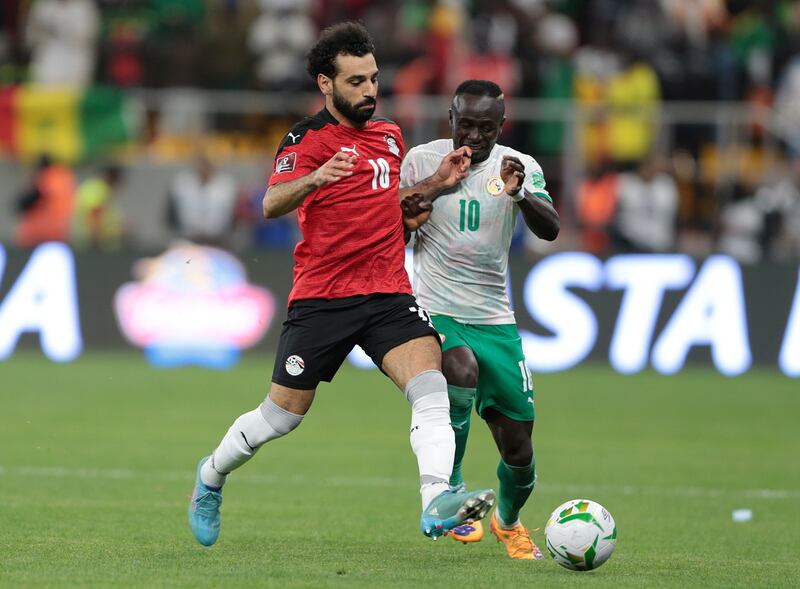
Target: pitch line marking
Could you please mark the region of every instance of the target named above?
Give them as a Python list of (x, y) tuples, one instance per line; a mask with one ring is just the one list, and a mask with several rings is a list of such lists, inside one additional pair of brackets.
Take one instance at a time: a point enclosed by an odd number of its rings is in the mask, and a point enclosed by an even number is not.
[[(770, 500), (793, 500), (800, 499), (800, 489), (731, 489), (688, 487), (669, 487), (626, 485), (609, 485), (562, 483), (542, 483), (538, 485), (540, 491), (582, 495), (601, 493), (618, 494), (630, 496), (643, 495), (710, 498), (719, 497), (743, 497)], [(8, 466), (0, 465), (0, 477), (65, 478), (119, 480), (133, 480), (192, 481), (193, 474), (189, 469), (184, 472), (148, 471), (128, 469), (111, 469), (73, 468), (58, 466)], [(324, 483), (328, 485), (343, 487), (385, 487), (408, 484), (414, 477), (376, 477), (338, 476), (318, 478), (300, 474), (287, 477), (283, 476), (252, 473), (238, 473), (236, 479), (268, 483), (281, 482), (295, 484)]]

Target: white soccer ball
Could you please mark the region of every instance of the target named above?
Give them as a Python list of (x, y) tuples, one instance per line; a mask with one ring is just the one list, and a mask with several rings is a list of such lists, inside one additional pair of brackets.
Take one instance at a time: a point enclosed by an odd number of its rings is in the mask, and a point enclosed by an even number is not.
[(571, 570), (582, 571), (596, 569), (609, 559), (616, 546), (617, 532), (613, 517), (603, 506), (593, 501), (584, 499), (574, 499), (564, 503), (555, 509), (548, 520), (545, 529), (546, 545), (553, 559), (559, 564)]

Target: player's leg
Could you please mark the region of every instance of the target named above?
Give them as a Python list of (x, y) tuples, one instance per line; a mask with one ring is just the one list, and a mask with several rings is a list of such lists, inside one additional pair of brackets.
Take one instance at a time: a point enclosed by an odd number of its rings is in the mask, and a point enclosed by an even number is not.
[[(472, 410), (477, 389), (478, 373), (478, 365), (472, 350), (464, 344), (444, 350), (442, 356), (442, 371), (448, 383), (451, 423), (455, 437), (455, 448), (453, 468), (449, 484), (456, 486), (463, 484), (462, 466), (470, 430)], [(480, 542), (484, 535), (481, 520), (455, 527), (449, 534), (453, 539), (465, 543)], [(445, 341), (449, 343), (453, 338), (451, 333)], [(439, 323), (434, 324), (439, 330)]]
[(423, 512), (420, 526), (425, 534), (434, 538), (467, 521), (482, 517), (494, 503), (494, 491), (488, 490), (459, 493), (449, 485), (455, 447), (454, 435), (450, 422), (447, 383), (441, 372), (441, 352), (439, 336), (433, 327), (426, 312), (418, 308), (415, 299), (409, 295), (394, 295), (374, 298), (371, 314), (373, 320), (363, 334), (359, 344), (404, 393), (411, 406), (412, 412), (410, 440), (419, 466)]
[(222, 501), (222, 489), (228, 474), (252, 458), (261, 446), (290, 432), (299, 426), (314, 397), (314, 389), (293, 389), (273, 383), (269, 394), (260, 405), (253, 410), (241, 415), (235, 420), (211, 455), (201, 459), (198, 465), (195, 484), (189, 508), (189, 523), (195, 538), (203, 545), (210, 546), (216, 542), (220, 529), (220, 508)]
[(201, 544), (212, 545), (218, 537), (220, 524), (219, 508), (222, 501), (221, 491), (228, 474), (252, 458), (261, 446), (289, 433), (298, 427), (313, 401), (317, 385), (322, 380), (330, 380), (352, 347), (352, 334), (345, 329), (336, 329), (340, 325), (353, 325), (346, 309), (301, 301), (290, 309), (280, 337), (269, 394), (259, 406), (236, 419), (210, 456), (202, 458), (198, 466), (194, 490), (189, 509), (189, 522), (194, 535)]
[(478, 365), (472, 350), (466, 346), (459, 346), (445, 350), (442, 355), (442, 371), (448, 384), (448, 393), (450, 404), (450, 417), (455, 436), (455, 448), (453, 469), (450, 479), (450, 484), (455, 486), (463, 483), (462, 470), (462, 464), (469, 434), (471, 416), (478, 379)]
[(497, 470), (497, 474), (500, 484), (497, 510), (500, 522), (505, 527), (512, 527), (518, 524), (520, 511), (529, 497), (534, 487), (536, 476), (535, 461), (532, 442), (533, 421), (519, 421), (509, 418), (493, 408), (488, 408), (484, 413), (484, 418), (487, 422), (501, 457)]
[(491, 521), (492, 532), (501, 540), (512, 558), (537, 559), (541, 557), (541, 552), (532, 541), (528, 532), (519, 519), (520, 511), (530, 496), (536, 480), (536, 472), (532, 439), (532, 431), (535, 417), (532, 379), (526, 365), (520, 338), (514, 325), (488, 325), (475, 327), (477, 335), (468, 340), (478, 361), (480, 371), (479, 375), (477, 409), (482, 418), (487, 422), (500, 454), (500, 459), (497, 471), (499, 481), (498, 496), (498, 507)]
[(261, 446), (268, 442), (283, 436), (297, 428), (311, 405), (315, 394), (315, 389), (294, 389), (273, 382), (269, 394), (260, 405), (253, 410), (238, 417), (230, 427), (220, 443), (200, 470), (200, 478), (204, 485), (217, 490), (223, 486), (228, 474), (252, 458)]
[(423, 508), (427, 506), (433, 498), (450, 487), (448, 481), (451, 473), (455, 446), (449, 416), (449, 403), (447, 397), (447, 384), (441, 372), (441, 349), (433, 336), (422, 336), (403, 343), (389, 350), (383, 357), (381, 368), (405, 394), (412, 410), (410, 441), (418, 462)]
[(491, 522), (492, 531), (506, 546), (509, 556), (516, 559), (542, 559), (543, 554), (530, 537), (529, 533), (520, 520), (520, 512), (532, 493), (536, 480), (536, 466), (532, 440), (533, 421), (520, 421), (512, 419), (489, 407), (483, 415), (489, 427), (501, 456), (497, 470), (499, 482), (498, 505)]

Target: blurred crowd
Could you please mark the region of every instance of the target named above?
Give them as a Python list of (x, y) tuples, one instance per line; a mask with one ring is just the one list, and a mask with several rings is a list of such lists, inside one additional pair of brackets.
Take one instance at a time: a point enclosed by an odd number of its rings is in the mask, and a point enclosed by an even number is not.
[[(0, 12), (0, 82), (83, 87), (98, 83), (127, 88), (192, 88), (264, 91), (281, 94), (316, 90), (305, 71), (305, 54), (323, 27), (349, 18), (363, 21), (376, 38), (383, 94), (397, 96), (448, 95), (463, 78), (487, 78), (497, 81), (509, 97), (571, 102), (578, 113), (575, 137), (565, 131), (568, 121), (553, 116), (517, 124), (512, 111), (501, 141), (536, 157), (544, 167), (562, 213), (574, 226), (573, 244), (602, 255), (616, 251), (685, 251), (702, 254), (720, 250), (748, 261), (800, 255), (800, 1), (779, 0), (385, 0), (4, 0)], [(205, 155), (172, 182), (166, 219), (174, 231), (208, 241), (223, 240), (233, 223), (249, 226), (256, 244), (284, 247), (298, 236), (291, 223), (266, 225), (259, 221), (261, 187), (245, 188), (217, 170)], [(720, 126), (712, 122), (671, 125), (668, 141), (660, 135), (662, 106), (675, 100), (746, 104), (755, 115), (738, 127), (735, 149), (720, 141)], [(82, 211), (125, 179), (107, 170), (97, 173), (92, 197), (80, 196), (85, 187), (76, 188), (75, 211)], [(579, 178), (564, 177), (563, 157), (579, 157)], [(773, 113), (768, 121), (756, 115), (762, 107)], [(36, 209), (23, 196), (19, 211)], [(538, 248), (519, 237), (519, 247)], [(202, 197), (204, 206), (186, 204)], [(125, 223), (113, 222), (121, 235)]]

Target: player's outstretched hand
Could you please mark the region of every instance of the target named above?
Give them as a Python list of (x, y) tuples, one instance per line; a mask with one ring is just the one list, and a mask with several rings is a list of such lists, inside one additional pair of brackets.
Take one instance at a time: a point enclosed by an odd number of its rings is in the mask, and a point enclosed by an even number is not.
[(409, 231), (414, 231), (427, 221), (430, 216), (433, 206), (430, 199), (419, 193), (415, 193), (402, 200), (400, 204), (402, 211), (404, 225)]
[(468, 176), (471, 163), (472, 150), (467, 146), (463, 146), (455, 150), (444, 156), (435, 175), (436, 180), (441, 184), (442, 188), (449, 188), (454, 186)]
[(525, 176), (525, 167), (517, 157), (505, 155), (502, 159), (500, 174), (505, 186), (505, 192), (510, 196), (516, 196), (522, 188)]
[(357, 161), (357, 157), (340, 152), (337, 152), (326, 162), (322, 166), (312, 173), (311, 179), (314, 185), (318, 188), (338, 181), (353, 174), (352, 169)]

